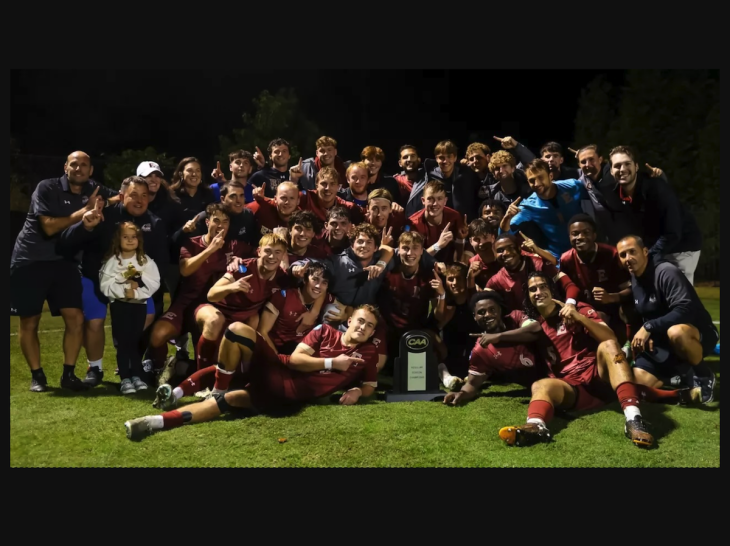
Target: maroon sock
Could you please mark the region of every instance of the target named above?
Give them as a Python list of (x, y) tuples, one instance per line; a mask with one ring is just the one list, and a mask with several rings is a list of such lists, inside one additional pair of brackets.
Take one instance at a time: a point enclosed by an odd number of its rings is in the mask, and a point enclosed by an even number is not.
[(667, 390), (654, 388), (641, 385), (637, 385), (640, 391), (641, 400), (646, 402), (657, 403), (676, 404), (680, 402), (679, 390)]
[(231, 381), (233, 377), (234, 371), (227, 372), (220, 364), (216, 367), (215, 374), (215, 380), (214, 389), (223, 391), (227, 391), (229, 387)]
[(150, 346), (148, 353), (153, 363), (153, 367), (157, 370), (161, 369), (164, 365), (167, 355), (167, 346), (163, 345), (162, 347), (157, 347)]
[(198, 370), (217, 364), (219, 344), (217, 341), (212, 341), (205, 338), (201, 335), (197, 345), (198, 359), (197, 361), (198, 365)]
[(540, 419), (547, 424), (553, 417), (554, 413), (554, 408), (552, 404), (543, 400), (535, 400), (530, 402), (528, 409), (528, 419), (535, 418)]
[(214, 384), (216, 366), (211, 366), (197, 371), (189, 377), (179, 384), (179, 386), (183, 392), (183, 396), (190, 396), (197, 392), (204, 390), (206, 388), (212, 388)]
[(640, 389), (644, 388), (632, 382), (624, 382), (617, 387), (615, 391), (621, 405), (622, 410), (625, 410), (629, 406), (639, 406), (640, 394)]
[(162, 413), (163, 421), (163, 429), (170, 429), (179, 427), (184, 424), (184, 420), (183, 416), (181, 412), (177, 410), (173, 410), (173, 411)]

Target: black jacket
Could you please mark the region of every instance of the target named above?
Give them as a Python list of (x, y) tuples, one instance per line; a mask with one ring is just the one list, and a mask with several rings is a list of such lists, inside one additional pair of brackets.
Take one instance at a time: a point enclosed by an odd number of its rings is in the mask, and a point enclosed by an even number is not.
[(674, 253), (701, 250), (702, 236), (693, 214), (686, 205), (682, 204), (665, 177), (653, 178), (642, 172), (638, 172), (635, 192), (631, 202), (622, 200), (619, 193), (619, 183), (610, 175), (610, 170), (606, 166), (601, 180), (598, 184), (598, 189), (605, 202), (606, 209), (611, 212), (612, 222), (608, 229), (609, 243), (615, 245), (622, 237), (633, 234), (641, 236), (649, 249), (650, 254), (656, 260), (665, 255)]
[(694, 326), (701, 332), (706, 332), (715, 328), (710, 315), (701, 302), (694, 288), (683, 273), (674, 265), (668, 262), (661, 261), (656, 265), (650, 260), (642, 276), (638, 278), (632, 275), (632, 289), (635, 305), (644, 322), (644, 328), (652, 334), (665, 335), (672, 326), (679, 324), (690, 324)]
[(516, 169), (513, 175), (517, 188), (517, 193), (508, 195), (504, 193), (499, 182), (497, 182), (489, 187), (489, 196), (486, 198), (501, 201), (508, 206), (519, 197), (526, 198), (530, 196), (533, 192), (529, 186), (526, 175), (523, 171)]
[[(536, 155), (523, 145), (518, 143), (516, 147), (512, 149), (508, 149), (507, 151), (516, 157), (516, 158), (521, 165), (517, 165), (521, 170), (529, 163), (537, 157)], [(560, 174), (553, 180), (557, 181), (560, 180), (579, 179), (580, 173), (579, 169), (562, 164), (560, 167)]]
[[(480, 179), (469, 167), (455, 163), (451, 177), (445, 178), (435, 161), (431, 159), (425, 159), (424, 164), (427, 175), (426, 179), (414, 184), (408, 204), (414, 204), (410, 209), (416, 208), (411, 213), (406, 206), (406, 210), (408, 217), (422, 209), (421, 197), (427, 180), (432, 179), (437, 179), (445, 183), (447, 196), (447, 206), (456, 210), (462, 214), (466, 214), (469, 221), (477, 218), (477, 211), (479, 203), (479, 189), (481, 185)], [(418, 206), (415, 208), (416, 202)]]

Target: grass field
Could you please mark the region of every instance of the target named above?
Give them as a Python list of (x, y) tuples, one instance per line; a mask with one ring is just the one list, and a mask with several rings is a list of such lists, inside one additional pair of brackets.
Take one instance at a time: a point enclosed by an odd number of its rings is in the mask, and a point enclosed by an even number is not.
[[(30, 375), (17, 342), (17, 319), (11, 316), (10, 333), (11, 386), (10, 397), (10, 467), (190, 467), (195, 466), (292, 467), (720, 467), (720, 423), (719, 400), (710, 407), (693, 408), (648, 404), (641, 407), (656, 439), (658, 447), (649, 451), (637, 449), (623, 435), (624, 417), (617, 402), (599, 411), (556, 417), (551, 426), (554, 442), (522, 449), (505, 447), (496, 434), (501, 426), (524, 423), (530, 393), (517, 386), (492, 386), (473, 402), (457, 409), (437, 403), (388, 403), (377, 401), (350, 407), (328, 404), (308, 406), (293, 415), (276, 417), (220, 418), (213, 422), (166, 431), (139, 442), (131, 442), (125, 437), (123, 421), (158, 411), (151, 407), (153, 391), (128, 398), (118, 395), (118, 378), (112, 374), (116, 364), (109, 330), (104, 361), (106, 376), (103, 385), (84, 393), (72, 393), (58, 388), (62, 367), (62, 321), (46, 315), (41, 322), (42, 362), (52, 388), (42, 394), (28, 392)], [(698, 290), (714, 320), (719, 321), (719, 288), (702, 288)], [(710, 365), (719, 377), (719, 358), (710, 357)], [(83, 377), (85, 366), (80, 363), (77, 374)]]

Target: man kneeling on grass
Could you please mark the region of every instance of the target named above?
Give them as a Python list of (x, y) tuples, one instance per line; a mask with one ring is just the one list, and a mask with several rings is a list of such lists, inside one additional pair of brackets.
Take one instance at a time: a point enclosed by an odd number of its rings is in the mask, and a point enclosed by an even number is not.
[(542, 272), (533, 272), (528, 278), (524, 312), (540, 323), (549, 341), (546, 352), (549, 377), (532, 384), (532, 397), (528, 409), (528, 419), (525, 425), (504, 427), (499, 432), (500, 438), (510, 445), (521, 446), (550, 441), (551, 435), (547, 427), (556, 407), (565, 410), (585, 410), (597, 408), (618, 399), (626, 417), (625, 434), (638, 447), (651, 447), (655, 440), (647, 429), (639, 409), (639, 399), (672, 403), (689, 403), (689, 389), (666, 391), (637, 384), (631, 368), (612, 331), (600, 318), (597, 312), (589, 305), (578, 303), (577, 307), (567, 306), (554, 298), (555, 288), (550, 278)]
[[(361, 305), (349, 318), (347, 331), (343, 333), (327, 325), (319, 325), (307, 335), (291, 356), (277, 355), (263, 337), (250, 327), (240, 322), (230, 325), (221, 344), (218, 365), (199, 370), (173, 390), (167, 383), (158, 387), (158, 395), (162, 409), (171, 409), (181, 397), (191, 395), (202, 389), (201, 382), (215, 380), (211, 397), (204, 401), (158, 415), (151, 415), (124, 422), (127, 438), (136, 441), (158, 430), (174, 428), (182, 425), (209, 421), (221, 414), (233, 409), (245, 409), (260, 411), (273, 407), (310, 401), (351, 386), (357, 380), (362, 380), (361, 386), (352, 387), (343, 394), (338, 402), (343, 405), (353, 405), (362, 397), (371, 397), (377, 386), (377, 348), (369, 341), (380, 318), (378, 310), (370, 305)], [(249, 384), (245, 390), (228, 390), (233, 374), (246, 374)]]

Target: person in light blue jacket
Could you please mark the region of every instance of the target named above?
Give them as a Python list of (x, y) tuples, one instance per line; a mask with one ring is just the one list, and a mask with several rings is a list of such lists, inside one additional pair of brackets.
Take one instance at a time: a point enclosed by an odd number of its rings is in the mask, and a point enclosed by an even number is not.
[(528, 198), (515, 200), (509, 207), (500, 225), (500, 230), (515, 234), (520, 232), (533, 239), (538, 246), (547, 250), (557, 257), (571, 248), (567, 229), (569, 220), (576, 214), (583, 212), (581, 200), (589, 198), (586, 189), (580, 180), (574, 179), (554, 181), (547, 162), (538, 158), (530, 162), (525, 168), (528, 183), (533, 192)]

